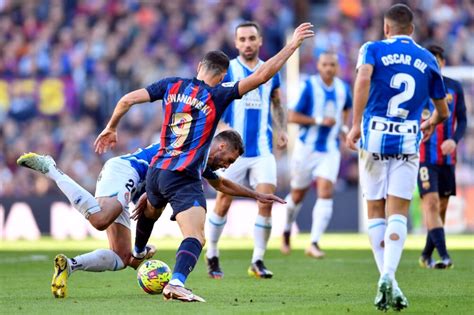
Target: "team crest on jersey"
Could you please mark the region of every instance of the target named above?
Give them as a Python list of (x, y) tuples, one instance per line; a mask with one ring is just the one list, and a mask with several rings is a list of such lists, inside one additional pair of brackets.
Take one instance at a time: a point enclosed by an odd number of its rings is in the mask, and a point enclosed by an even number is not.
[(450, 93), (449, 92), (446, 96), (446, 100), (449, 104), (450, 103), (453, 101), (453, 95)]
[(223, 87), (232, 87), (237, 83), (235, 82), (225, 82), (221, 84)]

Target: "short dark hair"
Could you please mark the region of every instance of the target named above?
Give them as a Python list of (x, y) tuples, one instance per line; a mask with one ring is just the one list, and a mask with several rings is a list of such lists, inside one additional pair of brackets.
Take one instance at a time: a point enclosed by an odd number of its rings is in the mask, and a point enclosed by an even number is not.
[(385, 18), (394, 22), (399, 26), (401, 30), (407, 30), (413, 23), (414, 15), (412, 11), (407, 5), (403, 4), (395, 4), (386, 12), (384, 16)]
[(232, 150), (237, 150), (241, 156), (244, 152), (244, 148), (243, 141), (239, 133), (234, 130), (224, 130), (215, 136), (215, 139), (219, 141), (223, 141), (227, 143)]
[(440, 58), (441, 60), (445, 60), (444, 50), (441, 46), (435, 45), (431, 45), (427, 47), (427, 50), (431, 52), (434, 56)]
[(220, 50), (214, 50), (216, 51), (211, 51), (206, 53), (204, 57), (202, 58), (201, 63), (206, 69), (206, 70), (210, 71), (215, 75), (217, 75), (227, 71), (230, 63), (229, 58), (225, 53)]
[(261, 29), (260, 25), (256, 22), (254, 21), (245, 21), (238, 24), (235, 29), (235, 34), (239, 28), (244, 27), (255, 27), (259, 35), (262, 36)]

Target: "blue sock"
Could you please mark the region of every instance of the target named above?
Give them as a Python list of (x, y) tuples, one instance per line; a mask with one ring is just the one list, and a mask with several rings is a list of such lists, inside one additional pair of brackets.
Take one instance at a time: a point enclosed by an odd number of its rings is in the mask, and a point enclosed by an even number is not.
[(433, 252), (435, 248), (435, 245), (431, 237), (429, 231), (427, 234), (425, 246), (422, 252), (422, 255), (425, 259), (430, 258), (431, 258)]
[(144, 251), (153, 229), (154, 223), (158, 220), (154, 219), (151, 219), (144, 216), (146, 215), (141, 215), (137, 222), (136, 228), (135, 245), (135, 250), (138, 254)]
[(180, 246), (177, 251), (176, 256), (176, 263), (173, 272), (171, 280), (176, 279), (180, 281), (184, 284), (188, 276), (193, 269), (197, 262), (199, 257), (202, 250), (202, 246), (200, 242), (195, 238), (190, 237), (183, 240)]
[(448, 259), (450, 258), (447, 251), (446, 245), (444, 228), (442, 227), (438, 227), (440, 228), (435, 228), (429, 231), (429, 234), (438, 252), (441, 259)]

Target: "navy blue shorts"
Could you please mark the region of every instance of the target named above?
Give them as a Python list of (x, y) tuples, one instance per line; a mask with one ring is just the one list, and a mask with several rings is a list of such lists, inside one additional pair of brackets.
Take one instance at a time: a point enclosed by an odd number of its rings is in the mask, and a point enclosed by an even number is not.
[(173, 210), (173, 213), (170, 219), (175, 221), (178, 213), (189, 209), (195, 206), (199, 206), (206, 209), (206, 201), (201, 180), (190, 176), (183, 172), (164, 170), (156, 168), (149, 168), (147, 172), (146, 183), (146, 187), (147, 197), (150, 202), (155, 208), (160, 209), (164, 208), (169, 202)]
[(439, 165), (427, 164), (421, 163), (418, 174), (418, 185), (421, 198), (422, 196), (430, 192), (437, 192), (440, 197), (448, 197), (452, 195), (456, 195), (455, 167), (454, 165)]

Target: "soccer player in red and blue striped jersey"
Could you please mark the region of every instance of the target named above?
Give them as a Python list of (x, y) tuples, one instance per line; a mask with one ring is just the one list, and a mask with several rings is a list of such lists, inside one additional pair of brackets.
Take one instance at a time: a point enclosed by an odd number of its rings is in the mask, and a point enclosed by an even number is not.
[[(464, 100), (464, 94), (460, 82), (443, 76), (447, 97), (447, 102), (450, 113), (449, 119), (438, 125), (430, 138), (420, 146), (420, 165), (418, 177), (418, 185), (422, 201), (422, 206), (427, 222), (428, 233), (425, 246), (419, 261), (421, 267), (443, 269), (452, 267), (452, 263), (446, 247), (444, 228), (445, 217), (450, 195), (456, 195), (455, 167), (456, 161), (456, 150), (457, 144), (464, 135), (467, 123), (466, 114), (466, 106)], [(445, 65), (444, 49), (439, 46), (433, 45), (427, 48), (436, 58), (441, 68)], [(435, 263), (431, 256), (435, 247), (442, 261)], [(431, 102), (424, 112), (426, 117), (434, 110), (434, 106)]]
[[(274, 76), (305, 39), (315, 36), (310, 23), (302, 23), (295, 31), (292, 39), (280, 52), (263, 64), (251, 75), (237, 82), (220, 84), (227, 72), (229, 60), (225, 54), (219, 51), (212, 51), (206, 54), (199, 64), (197, 76), (193, 79), (177, 78), (165, 78), (143, 89), (136, 90), (127, 94), (120, 99), (107, 126), (95, 141), (96, 152), (103, 153), (117, 142), (117, 127), (120, 120), (133, 105), (163, 99), (164, 116), (159, 150), (148, 170), (146, 187), (149, 204), (154, 208), (156, 213), (160, 213), (169, 201), (173, 209), (172, 219), (177, 221), (184, 238), (176, 254), (176, 262), (170, 283), (164, 288), (163, 294), (166, 299), (176, 299), (184, 301), (205, 301), (184, 287), (187, 277), (194, 267), (205, 243), (204, 228), (206, 213), (206, 204), (201, 182), (201, 174), (205, 168), (209, 147), (218, 122), (224, 111), (231, 102), (264, 83)], [(156, 217), (146, 212), (137, 221), (137, 238), (147, 238), (151, 233)], [(135, 247), (134, 253), (139, 259), (146, 249)]]

